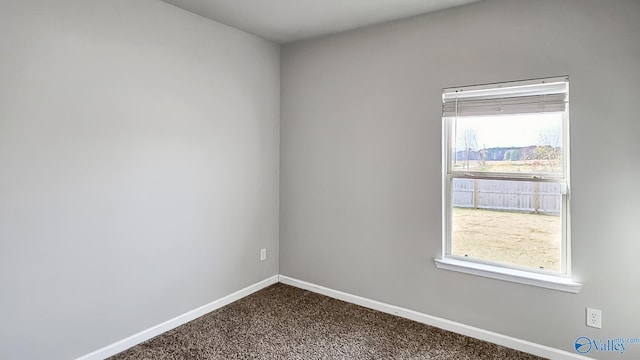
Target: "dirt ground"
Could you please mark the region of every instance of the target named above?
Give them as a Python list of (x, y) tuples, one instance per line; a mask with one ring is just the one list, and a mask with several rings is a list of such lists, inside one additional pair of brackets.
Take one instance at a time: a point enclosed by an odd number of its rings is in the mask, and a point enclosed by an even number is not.
[(560, 271), (561, 261), (561, 216), (556, 216), (485, 210), (454, 208), (453, 212), (452, 233), (453, 237), (452, 246), (452, 254), (506, 263), (555, 271)]

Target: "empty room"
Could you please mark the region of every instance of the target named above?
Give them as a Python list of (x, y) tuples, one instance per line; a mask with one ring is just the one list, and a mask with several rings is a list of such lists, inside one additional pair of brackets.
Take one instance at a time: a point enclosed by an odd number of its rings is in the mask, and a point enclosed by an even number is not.
[(633, 108), (640, 103), (640, 0), (0, 0), (0, 359), (440, 359), (640, 359), (640, 117)]

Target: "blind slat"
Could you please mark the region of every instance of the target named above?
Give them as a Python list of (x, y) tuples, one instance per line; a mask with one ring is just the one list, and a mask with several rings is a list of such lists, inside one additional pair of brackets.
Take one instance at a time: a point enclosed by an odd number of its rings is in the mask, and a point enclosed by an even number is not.
[(452, 99), (443, 103), (443, 116), (470, 116), (525, 113), (550, 112), (564, 111), (566, 107), (566, 94), (555, 94), (551, 95), (547, 95), (490, 99), (466, 99), (460, 100)]
[(568, 86), (566, 82), (558, 82), (554, 83), (532, 84), (517, 86), (502, 86), (495, 88), (485, 88), (477, 90), (461, 88), (453, 89), (444, 89), (443, 94), (443, 116), (447, 117), (456, 116), (472, 116), (551, 112), (561, 112), (566, 110)]

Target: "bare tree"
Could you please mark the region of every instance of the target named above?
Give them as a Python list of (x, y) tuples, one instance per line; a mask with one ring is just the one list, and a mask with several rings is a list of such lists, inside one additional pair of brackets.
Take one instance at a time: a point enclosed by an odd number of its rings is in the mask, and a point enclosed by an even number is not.
[(560, 133), (559, 129), (551, 129), (539, 134), (538, 145), (534, 151), (533, 158), (537, 160), (541, 160), (545, 162), (547, 171), (552, 172), (557, 172), (560, 168), (560, 163), (562, 151), (562, 146)]
[(466, 155), (466, 168), (469, 169), (469, 162), (471, 154), (474, 151), (478, 148), (477, 137), (478, 139), (477, 130), (475, 129), (466, 129), (464, 132), (464, 140)]

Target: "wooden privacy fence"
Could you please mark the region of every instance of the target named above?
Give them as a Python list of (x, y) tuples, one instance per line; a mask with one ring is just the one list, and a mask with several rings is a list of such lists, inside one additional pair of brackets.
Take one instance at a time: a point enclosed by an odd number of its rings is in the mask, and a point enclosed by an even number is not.
[(452, 188), (453, 192), (452, 201), (454, 207), (516, 211), (551, 214), (560, 214), (562, 205), (561, 185), (556, 183), (521, 181), (487, 180), (475, 179), (453, 179)]

